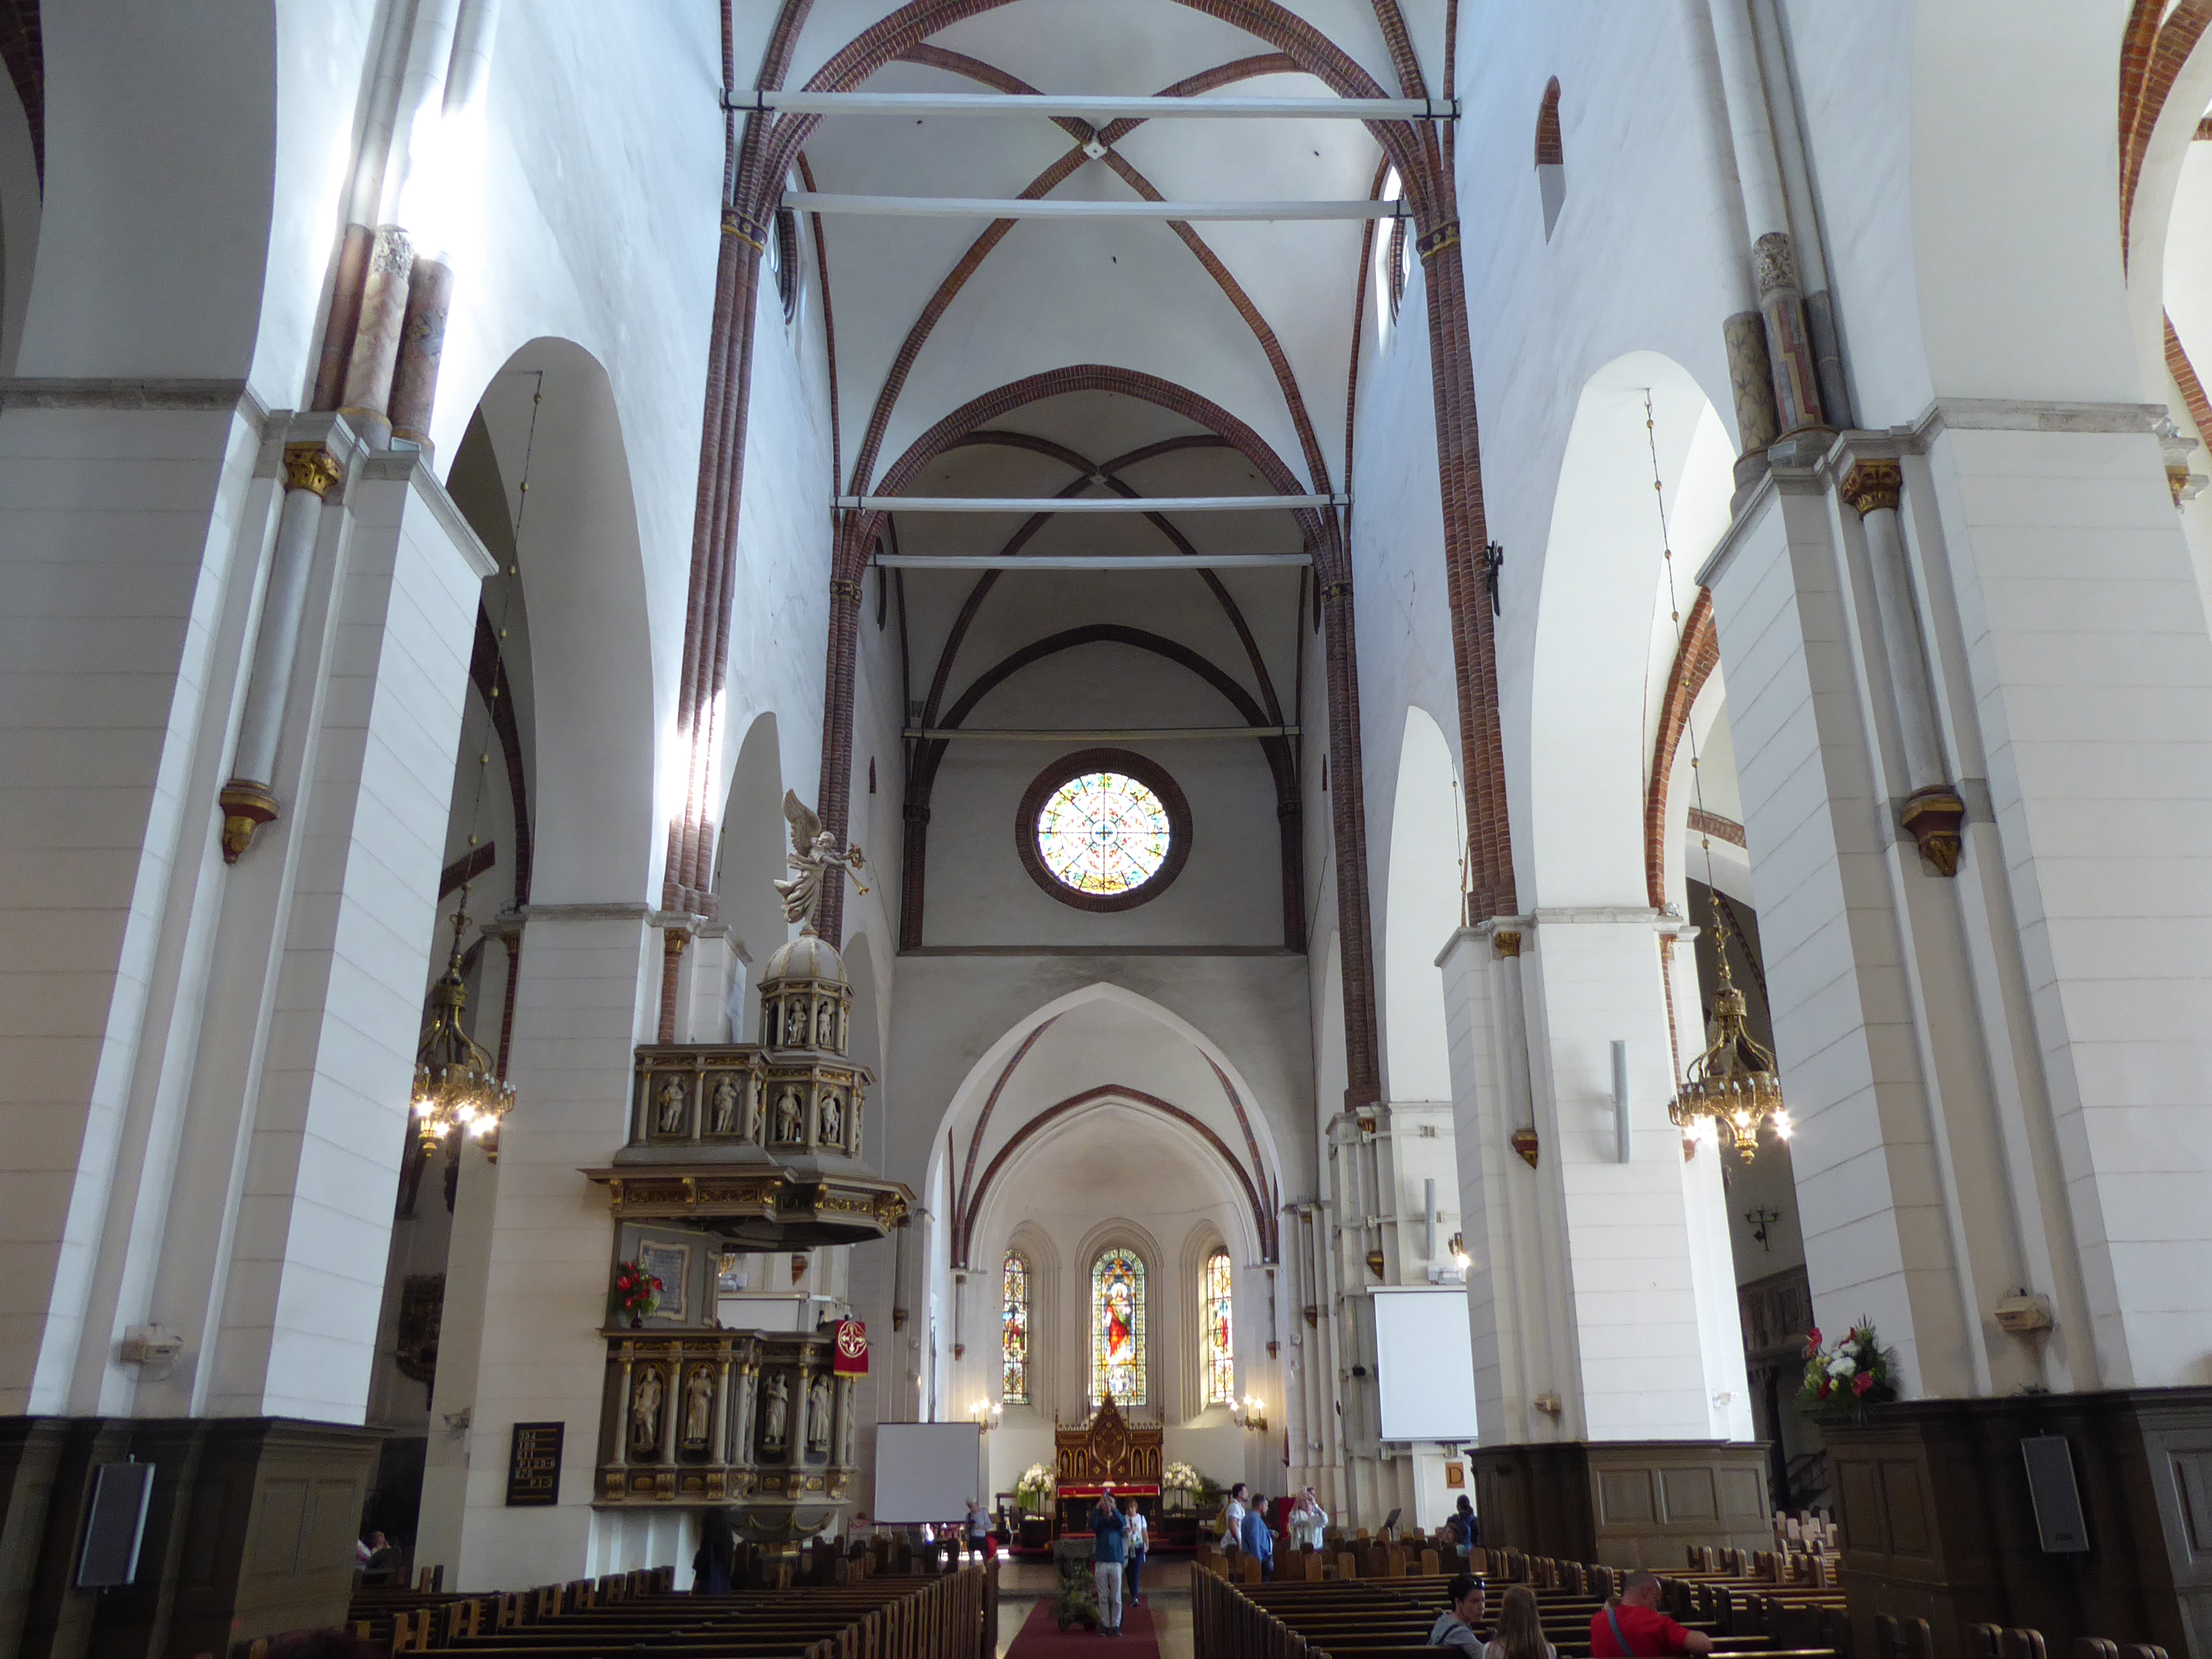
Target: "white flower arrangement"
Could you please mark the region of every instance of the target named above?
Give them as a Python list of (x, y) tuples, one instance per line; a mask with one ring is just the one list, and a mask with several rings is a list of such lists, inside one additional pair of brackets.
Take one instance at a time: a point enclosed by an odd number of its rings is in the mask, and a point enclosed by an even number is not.
[(1014, 1488), (1016, 1498), (1031, 1511), (1042, 1511), (1047, 1504), (1056, 1487), (1056, 1478), (1052, 1469), (1041, 1462), (1030, 1466), (1018, 1480)]
[(1163, 1474), (1163, 1485), (1167, 1487), (1189, 1491), (1194, 1490), (1200, 1485), (1201, 1478), (1198, 1471), (1188, 1462), (1178, 1462), (1167, 1464)]

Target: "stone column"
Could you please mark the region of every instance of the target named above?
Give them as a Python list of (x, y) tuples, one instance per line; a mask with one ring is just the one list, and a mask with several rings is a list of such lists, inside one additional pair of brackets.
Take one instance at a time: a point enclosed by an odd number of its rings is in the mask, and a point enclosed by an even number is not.
[(504, 1126), (485, 1294), (482, 1364), (474, 1408), (474, 1466), (458, 1528), (461, 1548), (447, 1583), (475, 1589), (579, 1577), (595, 1565), (609, 1570), (647, 1565), (642, 1540), (611, 1510), (603, 1524), (592, 1510), (589, 1479), (566, 1474), (556, 1507), (507, 1510), (499, 1474), (512, 1422), (565, 1419), (571, 1447), (598, 1443), (605, 1376), (605, 1342), (592, 1316), (607, 1297), (611, 1223), (605, 1197), (578, 1173), (625, 1142), (634, 1044), (657, 984), (661, 943), (644, 902), (532, 903), (525, 912), (530, 944), (518, 987), (512, 1080), (518, 1089), (518, 1107)]
[[(1444, 975), (1480, 1443), (1474, 1462), (1487, 1540), (1627, 1564), (1670, 1562), (1690, 1535), (1753, 1546), (1767, 1532), (1763, 1465), (1753, 1443), (1729, 1264), (1714, 1153), (1686, 1161), (1682, 1137), (1666, 1115), (1674, 1090), (1658, 947), (1681, 923), (1647, 908), (1547, 908), (1459, 931), (1438, 958)], [(1638, 1514), (1590, 1505), (1590, 1493), (1687, 1490), (1712, 1492), (1714, 1504), (1694, 1524), (1659, 1501)], [(1627, 1044), (1628, 1157), (1622, 1161), (1611, 1074), (1613, 1042)]]
[(1893, 459), (1860, 459), (1851, 465), (1840, 483), (1841, 499), (1860, 516), (1895, 719), (1908, 790), (1898, 816), (1929, 862), (1943, 877), (1957, 875), (1966, 804), (1952, 783), (1940, 738), (1925, 650), (1898, 513), (1905, 483), (1903, 468)]
[[(246, 851), (260, 825), (274, 820), (280, 810), (273, 792), (279, 739), (307, 602), (309, 576), (325, 504), (344, 476), (344, 465), (329, 441), (310, 438), (286, 443), (283, 453), (284, 489), (229, 780), (218, 797), (224, 817), (222, 843), (225, 862), (234, 862)], [(331, 436), (337, 445), (350, 447), (351, 439), (340, 427)]]

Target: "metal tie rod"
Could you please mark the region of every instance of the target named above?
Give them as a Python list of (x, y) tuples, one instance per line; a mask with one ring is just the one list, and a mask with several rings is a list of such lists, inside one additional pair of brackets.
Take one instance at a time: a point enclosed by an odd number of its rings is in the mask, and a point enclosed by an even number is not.
[(1338, 98), (1121, 96), (1043, 94), (903, 94), (746, 88), (724, 92), (722, 106), (732, 112), (830, 115), (1010, 115), (1073, 116), (1086, 119), (1216, 118), (1457, 119), (1462, 112), (1457, 98), (1371, 99)]
[(1073, 513), (1249, 512), (1349, 506), (1352, 497), (1343, 494), (1247, 494), (1243, 495), (1162, 497), (1089, 496), (1015, 497), (891, 495), (836, 495), (832, 503), (836, 509), (862, 512), (1059, 514)]
[(1310, 566), (1311, 556), (1304, 552), (1292, 554), (1181, 555), (878, 555), (873, 562), (880, 568), (907, 569), (1032, 571), (1134, 571), (1237, 568), (1288, 568)]
[(798, 212), (837, 216), (947, 216), (988, 219), (1054, 218), (1159, 221), (1354, 221), (1409, 219), (1412, 212), (1405, 200), (1154, 201), (1143, 199), (1004, 198), (868, 195), (792, 191), (782, 196), (782, 205)]
[(906, 739), (931, 741), (971, 740), (1088, 743), (1173, 740), (1243, 739), (1302, 735), (1298, 725), (1227, 727), (1181, 727), (1108, 729), (981, 728), (907, 728), (901, 734)]

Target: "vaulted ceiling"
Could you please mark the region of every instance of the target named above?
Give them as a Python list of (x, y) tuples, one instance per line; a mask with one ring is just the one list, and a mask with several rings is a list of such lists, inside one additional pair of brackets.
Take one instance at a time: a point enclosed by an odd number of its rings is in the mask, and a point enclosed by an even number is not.
[[(1328, 493), (1345, 489), (1354, 356), (1377, 316), (1372, 281), (1391, 230), (1352, 219), (1249, 222), (825, 216), (812, 220), (801, 258), (826, 265), (842, 492), (994, 495)], [(1420, 0), (1404, 19), (1392, 0), (793, 0), (783, 10), (790, 57), (779, 78), (772, 64), (777, 7), (740, 5), (735, 61), (740, 88), (768, 58), (780, 86), (866, 92), (1214, 96), (1422, 95), (1443, 88), (1445, 3)], [(1391, 192), (1381, 143), (1359, 120), (1310, 118), (1123, 120), (1104, 127), (1025, 112), (1002, 116), (830, 114), (809, 131), (786, 188), (845, 195), (1178, 201), (1361, 200)], [(1101, 712), (1100, 724), (1295, 724), (1295, 654), (1310, 580), (1296, 568), (1182, 573), (908, 573), (908, 700), (935, 726), (1010, 654), (1084, 629), (1137, 629), (1170, 641), (1210, 667), (1166, 677), (1182, 705)], [(1305, 535), (1287, 511), (1224, 514), (895, 515), (885, 545), (906, 555), (1299, 552)], [(1294, 788), (1296, 753), (1284, 746), (1270, 756), (1280, 787)], [(1001, 706), (984, 725), (1021, 724)]]

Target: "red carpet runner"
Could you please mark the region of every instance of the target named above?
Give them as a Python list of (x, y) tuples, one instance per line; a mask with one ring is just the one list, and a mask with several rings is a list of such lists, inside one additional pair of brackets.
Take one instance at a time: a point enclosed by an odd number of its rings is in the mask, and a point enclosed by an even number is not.
[(1050, 1597), (1036, 1604), (1012, 1644), (1006, 1659), (1159, 1659), (1150, 1608), (1125, 1606), (1121, 1634), (1116, 1638), (1073, 1625), (1064, 1634), (1057, 1627)]

